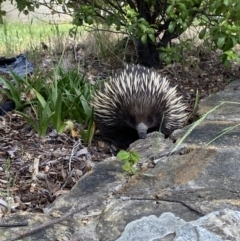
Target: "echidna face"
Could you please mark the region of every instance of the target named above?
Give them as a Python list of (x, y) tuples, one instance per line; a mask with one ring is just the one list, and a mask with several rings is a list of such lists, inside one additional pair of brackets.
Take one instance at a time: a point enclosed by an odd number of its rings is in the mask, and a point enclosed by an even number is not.
[(140, 139), (145, 139), (147, 135), (149, 129), (155, 128), (153, 129), (158, 129), (159, 123), (158, 119), (154, 116), (152, 116), (144, 117), (147, 115), (140, 115), (135, 117), (132, 115), (128, 115), (131, 117), (127, 119), (126, 118), (125, 123), (131, 128), (136, 130)]

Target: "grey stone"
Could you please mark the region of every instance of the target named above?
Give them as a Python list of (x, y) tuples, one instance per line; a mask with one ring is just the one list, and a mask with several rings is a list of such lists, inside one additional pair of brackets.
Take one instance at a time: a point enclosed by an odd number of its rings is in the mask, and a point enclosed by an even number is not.
[(177, 241), (184, 241), (188, 240), (195, 241), (195, 240), (202, 241), (216, 241), (239, 240), (240, 238), (239, 232), (240, 226), (240, 212), (236, 211), (226, 210), (221, 210), (209, 214), (195, 221), (189, 222), (188, 223), (171, 213), (164, 213), (158, 218), (154, 215), (143, 217), (128, 224), (125, 228), (120, 238), (115, 241), (145, 241), (164, 240), (170, 234), (174, 234), (171, 239), (169, 237), (168, 240)]
[[(225, 147), (234, 148), (240, 148), (240, 134), (239, 136), (240, 128), (240, 122), (226, 121), (213, 121), (205, 120), (194, 128), (190, 133), (183, 141), (186, 144), (190, 145), (194, 144), (198, 146), (202, 146), (203, 147), (207, 145), (207, 144), (212, 145), (217, 148), (227, 148)], [(180, 139), (183, 137), (190, 127), (186, 127), (180, 131), (176, 132), (174, 132), (174, 136), (178, 139)], [(226, 128), (232, 128), (230, 127), (235, 127), (231, 130), (230, 130), (224, 134), (222, 134), (225, 129), (226, 131)]]
[(208, 115), (206, 119), (209, 120), (231, 121), (240, 121), (240, 101), (239, 103), (240, 97), (240, 80), (237, 80), (232, 82), (226, 87), (224, 91), (219, 92), (200, 102), (198, 114), (202, 115), (206, 113), (218, 105), (223, 101), (228, 102), (220, 106), (213, 112)]
[(171, 213), (164, 213), (158, 218), (154, 215), (149, 216), (147, 217), (143, 217), (128, 224), (120, 238), (119, 238), (115, 241), (140, 241), (153, 240), (160, 237), (161, 238), (173, 232), (184, 224), (187, 223), (183, 220), (178, 218), (174, 215)]
[(149, 134), (148, 134), (146, 139), (140, 139), (130, 145), (129, 150), (134, 150), (141, 154), (141, 163), (150, 162), (152, 161), (156, 163), (158, 160), (165, 156), (183, 153), (186, 151), (186, 145), (182, 145), (176, 146), (178, 145), (174, 144), (172, 140), (168, 138), (168, 139), (164, 138), (164, 135), (158, 132), (154, 132)]

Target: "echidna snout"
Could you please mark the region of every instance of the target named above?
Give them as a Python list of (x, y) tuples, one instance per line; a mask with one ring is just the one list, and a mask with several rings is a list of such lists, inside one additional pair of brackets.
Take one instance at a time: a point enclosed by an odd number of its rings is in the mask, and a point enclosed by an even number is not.
[(138, 133), (139, 138), (141, 139), (145, 139), (147, 135), (147, 133), (148, 127), (143, 123), (139, 123), (136, 127), (136, 129)]
[[(150, 130), (154, 129), (154, 130), (158, 131), (159, 129), (159, 122), (158, 118), (152, 113), (148, 111), (150, 110), (146, 110), (143, 112), (138, 112), (138, 114), (134, 114), (134, 110), (132, 109), (127, 112), (128, 116), (128, 117), (125, 118), (124, 121), (126, 125), (127, 126), (133, 130), (131, 131), (136, 131), (136, 135), (137, 135), (139, 139), (145, 139)], [(134, 103), (128, 103), (131, 105), (128, 107), (133, 106), (134, 106)]]

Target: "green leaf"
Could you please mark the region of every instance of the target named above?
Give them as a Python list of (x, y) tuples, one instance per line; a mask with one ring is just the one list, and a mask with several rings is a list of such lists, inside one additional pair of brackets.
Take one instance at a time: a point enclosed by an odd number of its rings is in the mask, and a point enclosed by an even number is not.
[(176, 22), (173, 22), (173, 21), (169, 24), (168, 29), (169, 33), (173, 33), (175, 29), (176, 25)]
[[(52, 117), (52, 123), (55, 129), (59, 132), (61, 131), (59, 131), (62, 127), (63, 129), (64, 131), (65, 126), (64, 125), (61, 120), (62, 106), (62, 97), (60, 93), (59, 93), (57, 97), (57, 98), (54, 108), (54, 115)], [(64, 126), (64, 128), (63, 127)]]
[(33, 89), (34, 94), (36, 95), (43, 109), (45, 108), (46, 104), (46, 102), (43, 97), (37, 90)]
[(206, 33), (206, 28), (205, 28), (201, 30), (199, 34), (199, 39), (203, 39)]
[(129, 163), (126, 163), (122, 166), (123, 170), (124, 170), (128, 172), (131, 172), (131, 167)]
[(233, 46), (233, 42), (231, 38), (227, 38), (225, 42), (225, 44), (222, 49), (224, 50), (222, 51), (226, 51), (232, 48)]
[(80, 97), (80, 98), (82, 106), (86, 115), (89, 116), (92, 114), (92, 110), (89, 105), (88, 101), (86, 99), (82, 94)]
[(117, 156), (119, 159), (124, 161), (129, 159), (130, 155), (130, 153), (123, 150), (122, 150), (118, 152)]
[(169, 14), (173, 13), (173, 5), (169, 5), (167, 8), (166, 13), (167, 15), (171, 15)]
[(169, 57), (167, 57), (163, 60), (165, 60), (165, 62), (167, 65), (171, 63), (172, 59)]
[(134, 150), (130, 151), (130, 153), (131, 157), (130, 157), (134, 162), (135, 163), (140, 161), (140, 157), (138, 153), (135, 151)]
[(142, 35), (141, 40), (142, 43), (145, 44), (147, 43), (147, 34), (143, 34), (145, 35)]
[(89, 25), (93, 24), (93, 20), (92, 16), (87, 16), (86, 20), (85, 18), (86, 23), (91, 24)]
[(92, 113), (88, 121), (88, 124), (87, 137), (88, 138), (87, 141), (88, 144), (89, 146), (93, 138), (96, 127), (95, 126), (94, 120), (93, 109), (92, 110), (91, 109)]
[(228, 7), (230, 5), (231, 1), (232, 0), (224, 0), (223, 2), (226, 7)]
[(154, 34), (148, 34), (148, 36), (151, 40), (152, 42), (156, 42), (156, 39)]
[(147, 28), (144, 24), (140, 23), (138, 25), (142, 32), (145, 33), (146, 32)]
[(131, 8), (132, 9), (128, 9), (127, 12), (127, 16), (132, 17), (133, 18), (138, 16), (140, 14), (138, 13), (133, 9)]
[(225, 43), (225, 37), (220, 37), (219, 39), (218, 37), (217, 43), (217, 47), (221, 49), (222, 49), (222, 48)]
[(65, 127), (68, 125), (66, 123), (62, 122), (58, 127), (57, 131), (60, 133), (63, 133), (65, 129)]
[(182, 25), (183, 30), (185, 31), (186, 30), (188, 26), (186, 22), (183, 22)]
[(136, 169), (133, 167), (132, 166), (130, 171), (134, 176), (136, 173)]
[[(17, 107), (21, 107), (23, 105), (21, 99), (20, 94), (21, 94), (19, 90), (8, 80), (7, 80), (0, 76), (0, 79), (3, 83), (9, 90), (11, 94), (7, 96), (14, 101)], [(6, 91), (5, 94), (7, 94)]]

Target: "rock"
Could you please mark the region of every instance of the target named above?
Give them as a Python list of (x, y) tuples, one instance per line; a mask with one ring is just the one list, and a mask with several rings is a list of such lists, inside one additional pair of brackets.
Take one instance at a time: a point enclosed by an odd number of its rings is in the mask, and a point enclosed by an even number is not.
[(226, 87), (224, 91), (221, 91), (207, 98), (200, 102), (198, 114), (202, 115), (206, 113), (223, 102), (227, 102), (225, 103), (220, 106), (213, 112), (208, 115), (206, 119), (208, 120), (223, 121), (232, 121), (236, 122), (236, 121), (240, 122), (240, 107), (239, 109), (240, 102), (239, 104), (240, 96), (240, 80), (237, 80), (232, 82)]
[(215, 241), (236, 240), (240, 240), (239, 230), (240, 228), (240, 212), (226, 209), (214, 212), (207, 215), (195, 221), (190, 222), (186, 222), (173, 214), (168, 212), (164, 213), (158, 218), (154, 215), (143, 217), (128, 224), (125, 229), (120, 238), (115, 241), (144, 241), (148, 240), (151, 241), (156, 240), (183, 241), (188, 240), (195, 241), (193, 240), (206, 241)]
[(146, 139), (140, 139), (131, 144), (129, 148), (130, 150), (134, 150), (141, 154), (141, 163), (149, 162), (152, 161), (155, 163), (160, 159), (165, 156), (183, 153), (186, 151), (186, 145), (182, 145), (176, 146), (171, 139), (165, 139), (164, 135), (158, 132), (155, 132), (148, 134)]

